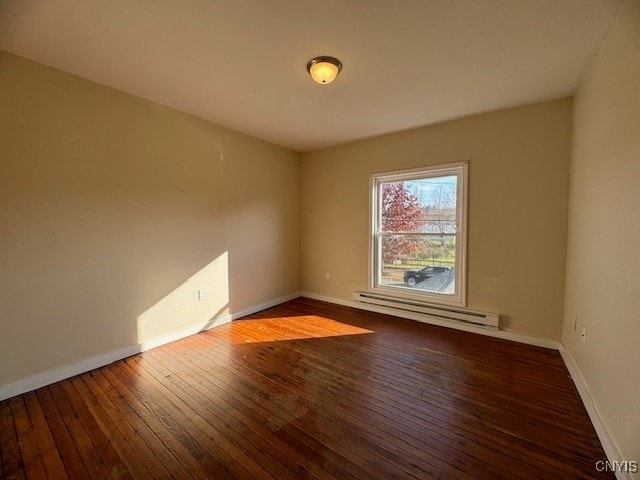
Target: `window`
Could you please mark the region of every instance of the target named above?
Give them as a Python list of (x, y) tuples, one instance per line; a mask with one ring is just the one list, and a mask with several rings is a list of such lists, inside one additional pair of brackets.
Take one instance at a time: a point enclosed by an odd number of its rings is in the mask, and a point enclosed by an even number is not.
[(376, 174), (371, 176), (371, 221), (372, 225), (370, 271), (370, 285), (372, 289), (439, 303), (464, 306), (466, 301), (465, 283), (466, 229), (466, 192), (467, 162), (463, 162), (414, 170)]

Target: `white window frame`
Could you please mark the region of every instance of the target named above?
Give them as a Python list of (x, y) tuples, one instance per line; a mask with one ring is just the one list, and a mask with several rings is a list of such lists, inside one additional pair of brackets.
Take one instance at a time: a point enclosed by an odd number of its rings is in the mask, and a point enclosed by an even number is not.
[[(429, 303), (466, 307), (467, 225), (468, 179), (468, 161), (424, 167), (414, 169), (370, 174), (370, 228), (369, 251), (369, 287), (370, 291), (413, 300), (425, 301)], [(381, 241), (380, 228), (382, 199), (380, 193), (380, 184), (390, 182), (403, 181), (439, 177), (444, 176), (457, 176), (456, 220), (457, 219), (456, 237), (455, 295), (432, 292), (411, 290), (407, 288), (385, 286), (380, 284), (381, 248)]]

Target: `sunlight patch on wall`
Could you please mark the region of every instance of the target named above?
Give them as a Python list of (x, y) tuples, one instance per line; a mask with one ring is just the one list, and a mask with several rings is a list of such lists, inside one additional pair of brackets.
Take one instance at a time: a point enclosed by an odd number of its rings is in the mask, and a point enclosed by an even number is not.
[[(170, 293), (137, 317), (137, 327), (138, 341), (143, 342), (177, 330), (196, 325), (210, 326), (217, 321), (221, 322), (229, 318), (229, 297), (228, 252), (224, 252), (212, 262), (192, 276)], [(198, 295), (201, 290), (205, 292), (203, 298)]]
[(215, 335), (232, 343), (239, 344), (322, 338), (349, 335), (367, 334), (375, 332), (369, 330), (315, 315), (301, 316), (259, 319), (251, 319), (235, 321), (223, 330), (217, 330)]

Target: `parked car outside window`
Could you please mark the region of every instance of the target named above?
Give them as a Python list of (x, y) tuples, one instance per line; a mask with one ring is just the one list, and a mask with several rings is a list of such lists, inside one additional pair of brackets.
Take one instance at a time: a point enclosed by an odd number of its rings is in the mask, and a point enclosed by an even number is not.
[(404, 272), (403, 280), (406, 285), (410, 287), (414, 287), (418, 283), (436, 275), (439, 275), (446, 272), (450, 270), (450, 267), (444, 266), (430, 266), (417, 270), (408, 270)]

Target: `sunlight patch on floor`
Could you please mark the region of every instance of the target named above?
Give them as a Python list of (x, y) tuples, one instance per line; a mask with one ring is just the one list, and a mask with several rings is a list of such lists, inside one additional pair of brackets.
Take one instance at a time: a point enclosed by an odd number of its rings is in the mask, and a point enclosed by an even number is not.
[(372, 331), (316, 315), (305, 316), (283, 317), (259, 319), (251, 319), (235, 321), (221, 329), (217, 329), (216, 334), (234, 344), (240, 344), (307, 339), (333, 337), (337, 336), (366, 334), (373, 333)]

